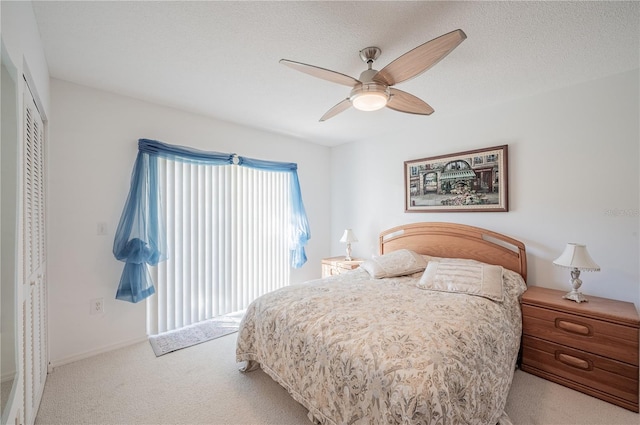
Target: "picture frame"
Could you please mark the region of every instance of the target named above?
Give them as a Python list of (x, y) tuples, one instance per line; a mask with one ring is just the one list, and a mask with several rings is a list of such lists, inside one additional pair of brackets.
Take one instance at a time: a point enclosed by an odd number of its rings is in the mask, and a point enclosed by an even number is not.
[(405, 212), (508, 212), (508, 144), (486, 148), (412, 160), (404, 161), (405, 194)]

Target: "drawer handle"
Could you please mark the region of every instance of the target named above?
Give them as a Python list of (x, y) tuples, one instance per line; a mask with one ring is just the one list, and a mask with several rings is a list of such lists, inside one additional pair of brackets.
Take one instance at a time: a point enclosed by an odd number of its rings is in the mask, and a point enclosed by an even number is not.
[(591, 329), (587, 326), (560, 319), (556, 319), (556, 327), (565, 331), (581, 335), (587, 336), (592, 334)]
[(556, 352), (556, 359), (561, 362), (570, 366), (581, 369), (586, 370), (592, 370), (593, 368), (591, 362), (563, 353)]

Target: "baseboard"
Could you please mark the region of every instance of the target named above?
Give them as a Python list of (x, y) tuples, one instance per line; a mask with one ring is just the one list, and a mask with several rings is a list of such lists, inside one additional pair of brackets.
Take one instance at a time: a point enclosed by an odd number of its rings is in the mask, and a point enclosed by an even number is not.
[(53, 372), (55, 368), (71, 363), (88, 358), (101, 354), (122, 348), (148, 340), (147, 336), (141, 337), (108, 346), (102, 347), (98, 349), (89, 351), (79, 354), (61, 359), (49, 361), (48, 372), (49, 373)]

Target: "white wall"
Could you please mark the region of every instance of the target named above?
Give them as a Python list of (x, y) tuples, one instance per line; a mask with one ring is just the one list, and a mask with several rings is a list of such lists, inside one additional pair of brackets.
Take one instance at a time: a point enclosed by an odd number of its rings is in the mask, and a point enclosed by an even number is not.
[[(569, 271), (550, 264), (570, 241), (585, 243), (593, 258), (601, 267), (600, 273), (582, 273), (583, 293), (634, 302), (640, 308), (639, 238), (639, 125), (639, 71), (634, 71), (460, 115), (439, 118), (437, 113), (425, 119), (420, 132), (409, 133), (395, 128), (393, 135), (340, 146), (332, 150), (332, 252), (336, 255), (345, 251), (338, 240), (343, 228), (352, 227), (361, 242), (352, 245), (354, 254), (366, 258), (377, 252), (377, 235), (380, 231), (403, 223), (423, 221), (457, 222), (487, 228), (521, 240), (527, 245), (529, 272), (528, 284), (569, 290)], [(403, 161), (504, 144), (509, 144), (509, 213), (404, 213)]]
[(25, 75), (30, 84), (42, 117), (46, 120), (49, 114), (49, 72), (31, 2), (21, 1), (1, 1), (1, 15), (2, 41), (12, 62), (18, 69), (20, 75)]
[[(50, 356), (52, 364), (56, 365), (145, 338), (145, 301), (137, 304), (114, 300), (123, 264), (114, 259), (112, 252), (113, 237), (129, 190), (130, 176), (137, 151), (137, 139), (146, 138), (213, 151), (232, 152), (254, 158), (298, 163), (303, 198), (310, 222), (312, 236), (307, 248), (308, 263), (300, 269), (292, 271), (292, 281), (299, 282), (320, 276), (320, 261), (329, 251), (330, 208), (330, 182), (326, 175), (330, 165), (330, 149), (290, 138), (258, 131), (53, 79), (51, 83), (52, 113), (49, 142), (49, 291)], [(105, 313), (101, 315), (89, 315), (89, 300), (103, 297)], [(107, 236), (97, 236), (97, 227), (100, 222), (107, 223)]]

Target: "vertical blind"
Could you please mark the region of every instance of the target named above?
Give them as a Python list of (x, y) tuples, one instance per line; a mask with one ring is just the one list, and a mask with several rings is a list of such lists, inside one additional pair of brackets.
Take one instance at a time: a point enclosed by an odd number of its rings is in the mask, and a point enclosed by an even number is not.
[(178, 328), (217, 316), (245, 309), (249, 303), (259, 296), (289, 284), (290, 277), (288, 231), (290, 220), (290, 174), (229, 165), (215, 166), (186, 163), (160, 159), (158, 163), (158, 179), (165, 218), (168, 260), (157, 265), (152, 270), (157, 296), (148, 298), (147, 328), (150, 335)]

